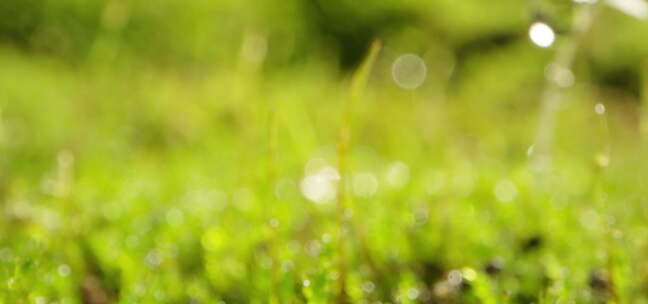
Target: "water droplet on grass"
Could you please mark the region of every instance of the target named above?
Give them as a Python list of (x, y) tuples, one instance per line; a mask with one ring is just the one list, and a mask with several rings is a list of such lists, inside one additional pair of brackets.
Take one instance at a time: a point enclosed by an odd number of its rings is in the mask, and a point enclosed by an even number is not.
[(413, 54), (407, 54), (399, 57), (395, 60), (392, 66), (392, 78), (397, 85), (403, 89), (408, 90), (413, 90), (422, 85), (426, 78), (427, 74), (427, 68), (423, 59), (417, 55)]
[(325, 203), (330, 201), (334, 199), (336, 191), (336, 186), (333, 181), (329, 178), (325, 176), (317, 174), (305, 177), (302, 181), (300, 186), (302, 194), (309, 200), (319, 204)]
[(335, 168), (328, 166), (325, 160), (320, 158), (313, 158), (305, 165), (305, 175), (300, 184), (300, 189), (305, 198), (313, 202), (320, 204), (326, 203), (331, 201), (335, 198), (337, 191), (337, 183), (340, 178), (339, 174)]
[(532, 42), (538, 46), (543, 48), (547, 48), (553, 44), (555, 40), (555, 34), (552, 28), (546, 24), (542, 22), (533, 23), (529, 29), (529, 36)]

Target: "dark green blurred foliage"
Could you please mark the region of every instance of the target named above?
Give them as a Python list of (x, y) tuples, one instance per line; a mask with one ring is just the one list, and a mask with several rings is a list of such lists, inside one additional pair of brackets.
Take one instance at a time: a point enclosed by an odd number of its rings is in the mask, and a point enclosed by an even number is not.
[(373, 40), (403, 31), (405, 28), (421, 26), (421, 16), (411, 7), (403, 7), (389, 1), (381, 1), (372, 6), (356, 1), (339, 0), (335, 1), (302, 0), (307, 24), (311, 29), (312, 39), (330, 48), (335, 52), (339, 54), (341, 66), (346, 69), (354, 68), (366, 54), (370, 44)]
[[(0, 5), (0, 39), (17, 44), (29, 50), (62, 56), (73, 62), (95, 55), (107, 61), (106, 52), (113, 55), (134, 56), (141, 60), (171, 63), (204, 64), (226, 64), (239, 49), (245, 33), (255, 33), (267, 36), (270, 43), (266, 64), (277, 65), (303, 62), (307, 57), (321, 56), (337, 58), (342, 67), (352, 68), (364, 54), (370, 41), (377, 38), (398, 41), (400, 45), (415, 50), (426, 48), (432, 42), (447, 46), (456, 51), (460, 64), (472, 53), (478, 53), (514, 41), (526, 39), (527, 24), (535, 20), (546, 21), (567, 35), (572, 6), (563, 1), (517, 1), (511, 0), (488, 3), (481, 1), (402, 1), (386, 0), (366, 2), (340, 0), (330, 1), (308, 0), (287, 0), (279, 5), (273, 1), (186, 1), (166, 0), (153, 2), (137, 0), (59, 0), (5, 0)], [(602, 14), (611, 15), (597, 24), (597, 33), (608, 38), (593, 40), (587, 52), (594, 56), (595, 62), (604, 67), (602, 73), (613, 72), (640, 59), (648, 53), (648, 48), (643, 42), (631, 38), (634, 33), (647, 31), (645, 24), (606, 9)], [(613, 55), (624, 53), (621, 61)]]
[(18, 1), (8, 0), (0, 3), (0, 37), (6, 42), (13, 42), (25, 48), (33, 50), (71, 58), (87, 53), (99, 30), (103, 5), (103, 1), (84, 1), (68, 0), (56, 1), (38, 0)]

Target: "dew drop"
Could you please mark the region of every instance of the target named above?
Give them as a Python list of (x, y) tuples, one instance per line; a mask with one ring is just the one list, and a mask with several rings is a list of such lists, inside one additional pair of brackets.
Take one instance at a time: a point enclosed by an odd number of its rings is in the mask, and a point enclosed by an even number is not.
[(426, 78), (427, 74), (427, 68), (423, 59), (417, 55), (413, 54), (407, 54), (399, 57), (395, 60), (392, 66), (392, 78), (397, 85), (403, 89), (408, 90), (413, 90), (422, 85)]
[(542, 22), (533, 23), (529, 29), (529, 36), (532, 42), (538, 46), (543, 48), (547, 48), (553, 44), (555, 40), (555, 34), (552, 28), (546, 24)]

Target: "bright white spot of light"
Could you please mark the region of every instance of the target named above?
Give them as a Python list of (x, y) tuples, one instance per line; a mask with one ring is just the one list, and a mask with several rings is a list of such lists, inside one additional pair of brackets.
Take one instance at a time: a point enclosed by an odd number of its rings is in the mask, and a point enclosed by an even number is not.
[(606, 107), (601, 103), (597, 103), (594, 108), (596, 114), (601, 115), (605, 114), (606, 110)]
[(511, 202), (515, 199), (518, 194), (517, 188), (515, 184), (509, 180), (504, 180), (497, 183), (494, 188), (493, 192), (497, 200), (503, 203), (507, 203)]
[(312, 283), (308, 280), (304, 280), (303, 282), (303, 286), (305, 287), (309, 287), (311, 284)]
[(541, 22), (537, 22), (532, 24), (529, 30), (529, 36), (533, 43), (540, 47), (545, 48), (549, 47), (554, 43), (555, 39), (555, 34), (552, 28), (546, 24)]
[(648, 18), (648, 4), (643, 0), (608, 0), (604, 2), (618, 10), (626, 14), (634, 17), (640, 19), (644, 19)]
[(397, 85), (403, 89), (408, 90), (413, 90), (422, 85), (426, 78), (427, 74), (427, 68), (423, 59), (417, 55), (413, 54), (408, 54), (401, 56), (395, 60), (392, 66), (392, 78)]
[(376, 192), (378, 188), (378, 180), (373, 174), (364, 172), (366, 173), (359, 173), (354, 175), (352, 182), (353, 192), (356, 196), (365, 198), (373, 196)]
[(319, 203), (324, 203), (333, 199), (334, 195), (335, 189), (334, 185), (326, 177), (319, 175), (315, 175), (311, 176), (308, 176), (302, 180), (301, 186), (301, 190), (304, 196), (308, 199), (314, 202)]
[(410, 174), (410, 169), (405, 163), (401, 162), (395, 162), (388, 167), (385, 176), (388, 185), (394, 188), (403, 188), (409, 182)]
[[(332, 167), (326, 166), (313, 173), (312, 175), (308, 175), (301, 181), (300, 187), (302, 194), (309, 200), (319, 204), (330, 202), (334, 199), (337, 192), (337, 183), (340, 178), (339, 173)], [(307, 169), (306, 171), (311, 171)]]

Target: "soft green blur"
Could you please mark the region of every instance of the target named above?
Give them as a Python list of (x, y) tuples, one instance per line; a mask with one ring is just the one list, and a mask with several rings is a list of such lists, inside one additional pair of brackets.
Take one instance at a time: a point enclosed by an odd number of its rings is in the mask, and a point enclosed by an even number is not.
[[(642, 103), (648, 83), (648, 24), (601, 3), (595, 4), (596, 15), (589, 31), (580, 37), (572, 30), (573, 16), (585, 5), (567, 1), (473, 0), (287, 0), (283, 1), (131, 0), (0, 0), (0, 303), (561, 303), (648, 303), (648, 191), (645, 159), (648, 130)], [(545, 74), (562, 46), (578, 45), (571, 68), (575, 82), (557, 90), (560, 98), (548, 161), (538, 168), (532, 159), (542, 103), (551, 87)], [(393, 79), (395, 63), (404, 54), (417, 54), (427, 67), (425, 81), (415, 90), (403, 90)], [(556, 41), (549, 49), (533, 45), (526, 32), (535, 21), (547, 22), (557, 33)], [(344, 211), (336, 210), (335, 183), (340, 155), (346, 163)], [(367, 74), (353, 76), (375, 39), (383, 45)], [(340, 128), (349, 132), (348, 151), (340, 153)], [(346, 300), (339, 294), (339, 280), (345, 280)], [(366, 76), (366, 89), (351, 85)]]

